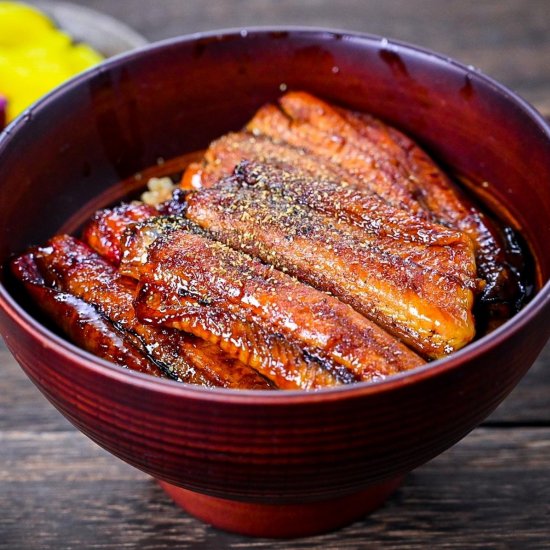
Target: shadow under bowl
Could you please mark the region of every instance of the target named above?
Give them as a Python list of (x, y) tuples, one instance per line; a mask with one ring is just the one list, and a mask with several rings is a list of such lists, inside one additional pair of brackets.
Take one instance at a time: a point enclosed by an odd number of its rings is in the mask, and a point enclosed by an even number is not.
[(259, 106), (278, 97), (285, 89), (302, 89), (357, 110), (372, 112), (413, 136), (441, 162), (472, 182), (487, 182), (477, 188), (478, 195), (521, 233), (529, 245), (536, 264), (537, 293), (530, 303), (504, 326), (445, 359), (381, 382), (321, 391), (317, 393), (214, 390), (188, 386), (126, 371), (80, 350), (42, 325), (4, 269), (0, 289), (0, 326), (7, 345), (35, 385), (81, 431), (115, 455), (158, 479), (179, 504), (217, 526), (247, 534), (277, 536), (306, 535), (346, 524), (381, 502), (396, 486), (400, 477), (455, 444), (494, 409), (526, 373), (550, 335), (550, 294), (550, 130), (541, 117), (516, 95), (488, 78), (447, 58), (410, 46), (370, 36), (309, 29), (266, 29), (197, 35), (163, 42), (109, 61), (53, 92), (10, 126), (0, 140), (0, 185), (1, 201), (0, 264), (32, 244), (43, 243), (78, 213), (83, 217), (112, 199), (133, 191), (120, 182), (163, 159), (204, 148), (214, 138), (241, 127)]

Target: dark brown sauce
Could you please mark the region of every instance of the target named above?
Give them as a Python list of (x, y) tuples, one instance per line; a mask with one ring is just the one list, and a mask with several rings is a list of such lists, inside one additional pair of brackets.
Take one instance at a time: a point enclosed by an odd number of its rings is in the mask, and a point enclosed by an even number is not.
[(498, 296), (487, 297), (482, 293), (476, 300), (474, 307), (474, 315), (476, 323), (476, 340), (496, 329), (517, 313), (531, 300), (537, 290), (535, 261), (528, 244), (520, 232), (516, 228), (516, 224), (504, 206), (494, 196), (490, 191), (491, 185), (487, 182), (478, 182), (447, 169), (446, 171), (453, 181), (457, 182), (461, 190), (473, 204), (480, 211), (492, 221), (499, 232), (505, 247), (506, 264), (512, 275), (508, 285), (503, 288)]

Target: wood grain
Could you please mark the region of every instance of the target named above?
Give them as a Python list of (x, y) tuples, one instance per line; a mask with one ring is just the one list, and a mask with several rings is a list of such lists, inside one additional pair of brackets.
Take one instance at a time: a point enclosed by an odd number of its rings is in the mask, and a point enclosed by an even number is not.
[[(385, 506), (367, 518), (331, 534), (292, 541), (254, 540), (221, 532), (202, 524), (176, 508), (150, 478), (106, 453), (74, 429), (38, 392), (3, 347), (0, 351), (0, 546), (2, 550), (46, 548), (333, 548), (546, 548), (550, 539), (550, 349), (548, 344), (526, 377), (482, 427), (475, 430), (459, 444), (410, 475), (403, 486)], [(547, 0), (500, 0), (449, 2), (434, 0), (344, 0), (338, 3), (327, 0), (227, 0), (220, 2), (165, 0), (153, 3), (148, 0), (77, 0), (81, 4), (107, 12), (129, 23), (151, 40), (208, 29), (274, 24), (319, 25), (375, 33), (426, 46), (475, 66), (519, 92), (543, 112), (550, 113), (550, 19)]]

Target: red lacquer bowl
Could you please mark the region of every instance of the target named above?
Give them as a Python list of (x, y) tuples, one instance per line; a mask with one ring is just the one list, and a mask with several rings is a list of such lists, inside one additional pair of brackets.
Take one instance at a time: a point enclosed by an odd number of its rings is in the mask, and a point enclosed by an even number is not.
[(389, 380), (314, 393), (208, 390), (128, 372), (92, 356), (60, 338), (41, 323), (4, 270), (0, 295), (0, 328), (8, 346), (32, 381), (70, 421), (105, 449), (161, 481), (168, 492), (189, 511), (219, 527), (255, 535), (290, 536), (329, 530), (361, 516), (388, 496), (403, 475), (450, 447), (484, 419), (514, 387), (536, 358), (550, 334), (550, 130), (541, 117), (517, 96), (478, 72), (430, 52), (369, 36), (326, 31), (293, 29), (226, 32), (171, 40), (112, 60), (59, 88), (8, 128), (0, 140), (0, 264), (32, 244), (43, 242), (79, 213), (87, 213), (126, 190), (119, 182), (162, 159), (203, 148), (215, 137), (241, 126), (263, 102), (275, 99), (285, 89), (302, 89), (356, 109), (373, 112), (417, 138), (441, 161), (472, 181), (489, 183), (478, 189), (526, 239), (536, 261), (537, 293), (530, 303), (504, 326), (448, 358)]

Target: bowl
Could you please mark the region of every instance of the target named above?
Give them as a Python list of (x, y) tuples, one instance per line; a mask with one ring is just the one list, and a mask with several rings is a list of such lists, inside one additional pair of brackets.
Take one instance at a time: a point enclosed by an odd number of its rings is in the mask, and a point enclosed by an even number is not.
[(540, 115), (512, 92), (471, 68), (422, 49), (373, 36), (323, 30), (293, 28), (225, 31), (172, 39), (111, 59), (54, 91), (14, 122), (0, 138), (0, 178), (1, 208), (0, 262), (67, 227), (74, 228), (97, 207), (131, 192), (131, 176), (163, 159), (204, 148), (213, 138), (242, 126), (260, 105), (278, 97), (285, 89), (302, 89), (355, 109), (372, 112), (412, 135), (442, 162), (472, 182), (484, 182), (473, 188), (489, 203), (499, 205), (499, 213), (523, 235), (531, 250), (535, 263), (536, 295), (523, 310), (497, 330), (444, 359), (385, 380), (310, 393), (241, 391), (194, 387), (123, 370), (77, 348), (42, 323), (4, 269), (0, 289), (0, 326), (6, 343), (25, 372), (52, 404), (86, 435), (118, 457), (156, 478), (171, 496), (189, 512), (221, 528), (246, 534), (287, 537), (322, 532), (349, 523), (380, 504), (398, 485), (404, 475), (456, 443), (493, 411), (530, 367), (550, 335), (550, 224), (550, 129)]

